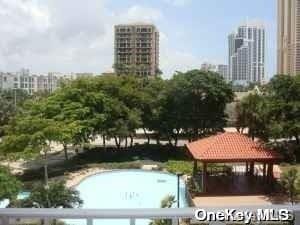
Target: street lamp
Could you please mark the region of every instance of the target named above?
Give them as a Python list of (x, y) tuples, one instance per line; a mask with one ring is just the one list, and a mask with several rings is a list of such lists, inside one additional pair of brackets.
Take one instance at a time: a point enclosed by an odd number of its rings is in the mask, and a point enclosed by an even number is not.
[(177, 174), (176, 172), (177, 178), (177, 208), (180, 208), (180, 177), (184, 174), (179, 172)]

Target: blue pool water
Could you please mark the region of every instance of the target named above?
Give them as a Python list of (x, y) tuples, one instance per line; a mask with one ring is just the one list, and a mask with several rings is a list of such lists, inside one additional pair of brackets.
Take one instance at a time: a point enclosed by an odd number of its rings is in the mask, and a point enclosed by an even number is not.
[[(89, 177), (82, 181), (76, 188), (80, 193), (80, 195), (84, 203), (82, 208), (100, 209), (145, 208), (160, 208), (161, 200), (168, 195), (173, 195), (177, 199), (177, 176), (167, 173), (149, 171), (135, 170), (122, 170), (118, 171), (104, 172)], [(95, 225), (129, 225), (129, 220), (119, 220), (115, 221), (107, 220), (96, 220)], [(180, 207), (187, 207), (188, 205), (185, 193), (186, 189), (184, 182), (180, 179)], [(66, 220), (68, 225), (83, 225), (86, 223), (81, 221)], [(136, 224), (139, 225), (144, 225), (149, 224), (149, 220), (138, 220)], [(177, 207), (176, 203), (173, 207)]]

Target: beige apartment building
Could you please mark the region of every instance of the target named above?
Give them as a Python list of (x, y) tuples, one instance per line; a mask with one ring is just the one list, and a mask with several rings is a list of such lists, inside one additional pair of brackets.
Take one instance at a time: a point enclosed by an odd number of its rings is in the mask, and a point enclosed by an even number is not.
[(300, 73), (300, 0), (278, 0), (278, 38), (277, 71), (278, 74), (287, 74), (294, 75)]
[(116, 25), (115, 28), (114, 59), (114, 69), (117, 74), (134, 74), (140, 76), (156, 76), (159, 72), (159, 33), (156, 27), (152, 24), (125, 24), (123, 25)]

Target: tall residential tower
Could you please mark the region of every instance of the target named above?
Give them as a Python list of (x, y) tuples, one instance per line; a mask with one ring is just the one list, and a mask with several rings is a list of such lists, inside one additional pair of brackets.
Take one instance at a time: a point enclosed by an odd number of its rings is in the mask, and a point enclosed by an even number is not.
[(159, 33), (155, 26), (151, 24), (128, 24), (124, 25), (116, 25), (115, 28), (114, 66), (116, 74), (133, 74), (141, 76), (156, 76), (159, 72)]
[(300, 0), (278, 0), (278, 43), (277, 66), (277, 73), (282, 74), (287, 74), (294, 75), (300, 73)]
[(263, 25), (258, 23), (247, 23), (238, 27), (237, 32), (232, 33), (228, 36), (229, 58), (229, 80), (230, 80), (236, 83), (240, 83), (245, 84), (251, 82), (259, 83), (263, 83), (265, 79), (265, 29)]

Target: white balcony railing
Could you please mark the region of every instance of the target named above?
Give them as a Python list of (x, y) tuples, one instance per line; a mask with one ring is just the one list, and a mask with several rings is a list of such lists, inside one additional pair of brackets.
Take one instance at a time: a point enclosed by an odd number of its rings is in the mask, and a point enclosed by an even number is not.
[[(87, 225), (93, 225), (93, 221), (97, 219), (128, 219), (128, 225), (135, 225), (137, 219), (168, 219), (172, 220), (172, 225), (178, 225), (179, 219), (190, 219), (195, 221), (194, 216), (196, 208), (173, 208), (171, 209), (0, 209), (0, 217), (1, 225), (11, 225), (20, 224), (15, 221), (30, 219), (44, 221), (43, 225), (49, 225), (51, 220), (58, 219), (81, 219), (85, 220)], [(268, 206), (263, 206), (235, 207), (234, 209), (241, 211), (250, 211), (255, 212), (259, 209), (273, 209), (277, 210), (282, 209), (287, 209), (293, 211), (294, 215), (294, 225), (300, 225), (300, 205), (293, 206), (281, 205), (270, 205)], [(225, 207), (219, 208), (214, 208), (204, 207), (202, 208), (208, 211), (212, 212), (224, 211)], [(219, 222), (207, 222), (211, 225), (216, 224), (223, 224)], [(193, 222), (192, 222), (192, 224), (198, 224)], [(234, 207), (229, 207), (229, 209)]]

